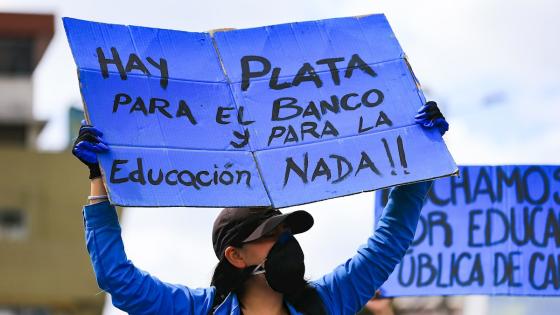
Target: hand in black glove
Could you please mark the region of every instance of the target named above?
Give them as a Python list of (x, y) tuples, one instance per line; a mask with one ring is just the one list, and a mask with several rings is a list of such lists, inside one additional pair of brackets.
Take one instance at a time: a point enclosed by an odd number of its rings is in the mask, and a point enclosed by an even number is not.
[(90, 172), (89, 178), (91, 179), (101, 177), (101, 173), (98, 162), (97, 153), (107, 152), (109, 149), (108, 145), (102, 141), (102, 132), (90, 125), (86, 124), (85, 120), (83, 120), (78, 136), (74, 143), (72, 151), (73, 155), (74, 155), (89, 168)]
[(429, 101), (419, 109), (418, 113), (415, 117), (415, 121), (423, 127), (426, 128), (432, 128), (437, 127), (439, 130), (442, 137), (449, 128), (449, 125), (445, 118), (439, 109), (437, 103), (433, 101)]

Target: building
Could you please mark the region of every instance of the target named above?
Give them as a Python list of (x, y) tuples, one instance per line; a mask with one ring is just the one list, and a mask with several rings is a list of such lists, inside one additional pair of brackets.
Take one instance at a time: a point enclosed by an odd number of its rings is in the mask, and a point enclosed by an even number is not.
[(34, 119), (32, 112), (33, 107), (33, 88), (32, 73), (40, 61), (54, 34), (54, 15), (0, 13), (0, 172), (2, 180), (0, 184), (0, 315), (23, 314), (100, 314), (103, 306), (105, 295), (99, 293), (84, 244), (84, 237), (80, 210), (89, 191), (87, 171), (68, 151), (56, 153), (43, 153), (36, 150), (37, 137), (46, 122)]

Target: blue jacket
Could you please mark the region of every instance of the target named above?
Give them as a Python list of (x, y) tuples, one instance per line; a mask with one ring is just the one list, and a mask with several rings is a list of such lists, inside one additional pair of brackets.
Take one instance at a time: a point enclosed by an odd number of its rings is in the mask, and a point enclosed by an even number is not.
[[(185, 286), (166, 283), (137, 268), (127, 259), (121, 237), (121, 232), (115, 208), (106, 201), (96, 204), (85, 206), (83, 210), (87, 246), (99, 286), (111, 295), (113, 304), (118, 308), (132, 314), (182, 314), (207, 315), (212, 307), (215, 291), (214, 287), (193, 289)], [(423, 182), (393, 188), (386, 206), (375, 231), (366, 244), (360, 247), (355, 255), (330, 273), (311, 283), (316, 289), (328, 314), (355, 314), (371, 298), (401, 260), (412, 241), (424, 200), (432, 182)], [(240, 314), (238, 298), (231, 293), (214, 314)], [(288, 305), (291, 314), (299, 314), (292, 306)]]

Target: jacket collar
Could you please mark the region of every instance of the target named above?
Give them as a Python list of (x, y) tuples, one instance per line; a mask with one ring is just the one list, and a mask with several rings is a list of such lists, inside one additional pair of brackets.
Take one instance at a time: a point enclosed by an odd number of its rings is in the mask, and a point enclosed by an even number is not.
[[(233, 293), (230, 293), (222, 303), (218, 307), (214, 313), (216, 315), (228, 314), (231, 315), (239, 315), (241, 312), (241, 310), (237, 296)], [(297, 311), (291, 304), (287, 303), (286, 304), (291, 315), (303, 315)]]

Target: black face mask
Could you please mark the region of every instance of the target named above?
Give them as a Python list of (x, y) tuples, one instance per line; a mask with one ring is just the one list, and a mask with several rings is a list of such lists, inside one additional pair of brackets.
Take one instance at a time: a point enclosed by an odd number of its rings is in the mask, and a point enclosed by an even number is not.
[(266, 260), (261, 264), (255, 267), (250, 267), (253, 275), (264, 273), (269, 286), (276, 291), (285, 294), (292, 294), (305, 287), (306, 283), (304, 279), (305, 270), (304, 259), (304, 255), (301, 247), (298, 242), (291, 233), (284, 233), (279, 238), (268, 254)]

